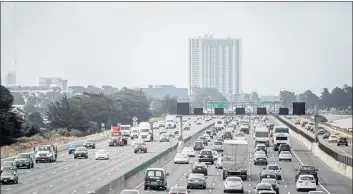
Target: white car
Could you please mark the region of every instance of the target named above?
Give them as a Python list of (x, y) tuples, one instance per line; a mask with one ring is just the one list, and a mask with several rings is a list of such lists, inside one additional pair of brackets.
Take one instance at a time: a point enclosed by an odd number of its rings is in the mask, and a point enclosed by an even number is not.
[(279, 157), (279, 161), (286, 160), (292, 161), (292, 154), (288, 151), (282, 151), (281, 153), (280, 151)]
[(325, 192), (321, 191), (309, 191), (308, 194), (325, 194)]
[(242, 132), (240, 132), (236, 134), (235, 137), (236, 140), (246, 140), (245, 134)]
[(145, 141), (142, 139), (137, 139), (133, 141), (132, 142), (132, 147), (134, 147), (137, 143), (141, 143)]
[(223, 169), (223, 157), (219, 156), (217, 159), (216, 163), (215, 164), (215, 168), (218, 169)]
[(221, 141), (214, 141), (212, 146), (212, 150), (217, 151), (223, 151), (224, 147), (223, 142)]
[(299, 175), (298, 179), (296, 183), (296, 189), (297, 191), (304, 190), (314, 190), (315, 192), (316, 188), (316, 182), (314, 177), (315, 176), (306, 174), (304, 175)]
[(203, 134), (203, 135), (207, 140), (209, 143), (211, 141), (211, 137), (207, 134)]
[(108, 151), (104, 149), (99, 149), (101, 150), (96, 151), (95, 155), (95, 159), (97, 160), (100, 159), (104, 159), (108, 160), (109, 158), (109, 153)]
[(219, 155), (217, 151), (212, 151), (213, 156), (214, 160), (215, 161), (216, 161)]
[(229, 178), (228, 176), (224, 182), (224, 193), (233, 192), (239, 192), (244, 193), (244, 187), (242, 179), (239, 177), (234, 176), (230, 176)]
[(121, 194), (139, 194), (139, 191), (137, 190), (124, 190), (119, 193)]
[(333, 143), (337, 143), (339, 138), (339, 137), (335, 135), (331, 135), (330, 137), (329, 135), (328, 142)]
[(195, 157), (196, 156), (196, 152), (194, 151), (193, 147), (184, 147), (184, 150), (183, 148), (182, 153), (186, 154), (188, 157)]
[(174, 158), (174, 163), (176, 164), (180, 163), (189, 164), (189, 158), (186, 154), (182, 153), (177, 153), (175, 157)]

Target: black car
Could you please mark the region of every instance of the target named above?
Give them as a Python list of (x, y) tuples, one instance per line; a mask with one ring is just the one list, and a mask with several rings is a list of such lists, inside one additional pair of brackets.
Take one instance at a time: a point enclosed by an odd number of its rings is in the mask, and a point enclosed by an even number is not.
[(12, 170), (8, 170), (10, 171), (5, 171), (1, 173), (1, 183), (10, 183), (17, 184), (18, 182), (18, 177), (16, 172)]
[(276, 180), (277, 178), (276, 174), (275, 173), (275, 172), (267, 170), (263, 170), (261, 174), (260, 175), (260, 180), (262, 180), (264, 178), (271, 178)]
[(74, 159), (81, 157), (86, 158), (88, 158), (88, 151), (86, 147), (77, 147), (74, 153)]
[(322, 139), (328, 139), (329, 138), (331, 134), (329, 132), (325, 132), (322, 137), (324, 138)]
[(33, 168), (34, 166), (34, 162), (32, 157), (30, 153), (21, 153), (17, 155), (14, 160), (14, 165), (18, 168), (22, 167)]
[(232, 132), (230, 131), (226, 131), (224, 132), (223, 133), (222, 138), (225, 140), (232, 140), (233, 139), (232, 134)]
[(96, 145), (95, 146), (95, 141), (91, 140), (85, 140), (83, 144), (84, 147), (89, 148), (95, 149)]
[(261, 181), (261, 183), (267, 183), (271, 184), (273, 189), (276, 193), (277, 194), (279, 194), (279, 184), (276, 179), (272, 178), (263, 178)]
[(266, 157), (264, 156), (255, 156), (254, 161), (254, 165), (259, 165), (257, 164), (266, 165), (268, 164), (268, 161)]
[(208, 145), (208, 141), (206, 137), (202, 136), (198, 138), (200, 139), (199, 140), (203, 142), (203, 144), (207, 146)]
[(318, 171), (315, 167), (311, 166), (301, 166), (298, 170), (297, 168), (297, 173), (295, 177), (295, 181), (296, 183), (299, 177), (299, 175), (306, 174), (313, 175), (315, 179), (317, 185), (318, 183), (318, 176), (317, 171)]
[(348, 141), (346, 137), (339, 137), (338, 141), (337, 142), (337, 146), (343, 145), (348, 146)]
[(202, 174), (206, 176), (208, 175), (208, 171), (207, 166), (205, 163), (195, 163), (192, 168), (192, 173), (197, 173)]
[(204, 149), (204, 145), (202, 141), (198, 141), (194, 142), (194, 144), (193, 148), (196, 152), (197, 151)]
[(278, 149), (278, 156), (281, 152), (282, 151), (287, 151), (291, 152), (291, 146), (288, 144), (280, 144), (279, 148)]
[(213, 154), (211, 150), (209, 150), (203, 149), (205, 150), (201, 150), (201, 152), (200, 152), (198, 161), (201, 162), (208, 162), (212, 164), (213, 166), (214, 162), (214, 159)]
[[(206, 189), (206, 182), (207, 176), (206, 178), (204, 174), (197, 173), (193, 173), (188, 176), (187, 177), (187, 189), (195, 188), (199, 188)], [(207, 173), (207, 168), (206, 170), (206, 175)]]

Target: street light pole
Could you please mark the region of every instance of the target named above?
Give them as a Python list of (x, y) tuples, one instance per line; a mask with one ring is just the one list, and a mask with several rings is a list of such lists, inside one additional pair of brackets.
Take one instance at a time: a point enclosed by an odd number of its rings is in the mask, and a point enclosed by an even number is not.
[(317, 144), (318, 140), (318, 130), (319, 118), (319, 114), (318, 107), (316, 104), (314, 107), (315, 115), (314, 114), (315, 129), (315, 141)]
[(179, 130), (180, 130), (179, 134), (178, 143), (177, 152), (181, 152), (183, 150), (184, 146), (183, 132), (182, 123), (182, 116), (180, 116), (182, 115), (178, 116), (179, 120)]

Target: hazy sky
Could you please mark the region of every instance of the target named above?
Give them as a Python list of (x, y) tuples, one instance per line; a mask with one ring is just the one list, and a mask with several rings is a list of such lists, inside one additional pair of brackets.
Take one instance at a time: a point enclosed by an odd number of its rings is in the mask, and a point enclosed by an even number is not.
[[(262, 94), (277, 94), (284, 89), (299, 92), (309, 89), (319, 94), (323, 87), (331, 88), (352, 83), (352, 2), (323, 2), (309, 3), (303, 2), (253, 3), (189, 3), (185, 2), (175, 3), (129, 3), (109, 2), (95, 3), (91, 2), (69, 3), (48, 2), (46, 3), (16, 3), (16, 14), (13, 13), (13, 3), (1, 3), (1, 75), (12, 68), (11, 59), (15, 49), (17, 54), (17, 83), (23, 85), (37, 85), (39, 76), (62, 77), (69, 80), (69, 85), (111, 85), (117, 87), (145, 87), (150, 84), (172, 84), (178, 87), (187, 87), (187, 39), (209, 33), (217, 37), (229, 36), (242, 39), (241, 89), (247, 93), (254, 90)], [(16, 24), (14, 28), (14, 15), (16, 15)]]

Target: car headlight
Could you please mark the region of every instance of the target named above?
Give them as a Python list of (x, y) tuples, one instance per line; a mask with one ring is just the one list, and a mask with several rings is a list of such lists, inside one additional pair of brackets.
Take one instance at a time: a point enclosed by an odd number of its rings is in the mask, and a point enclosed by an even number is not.
[(50, 153), (46, 156), (51, 157), (53, 155)]

